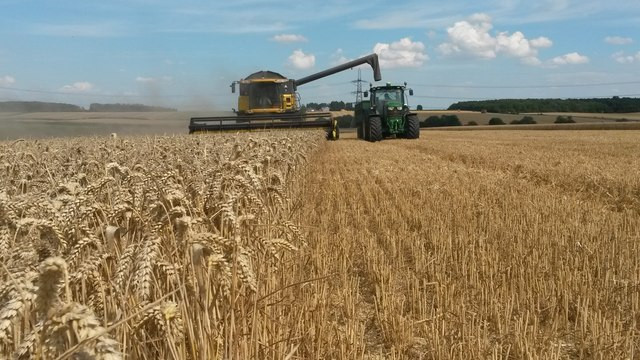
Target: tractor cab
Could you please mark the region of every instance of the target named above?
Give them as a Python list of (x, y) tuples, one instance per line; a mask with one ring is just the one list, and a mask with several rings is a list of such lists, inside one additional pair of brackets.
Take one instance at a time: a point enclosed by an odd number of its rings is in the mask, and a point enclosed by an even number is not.
[(235, 92), (235, 88), (236, 82), (239, 86), (238, 109), (238, 114), (273, 113), (288, 113), (298, 111), (296, 101), (294, 81), (286, 78), (278, 73), (270, 71), (260, 71), (250, 75), (245, 79), (232, 83), (232, 92)]
[(387, 109), (397, 112), (402, 110), (409, 103), (405, 98), (403, 87), (395, 86), (386, 85), (388, 86), (373, 88), (371, 90), (371, 105), (376, 108), (377, 113), (383, 113)]
[[(391, 85), (391, 83), (387, 83), (386, 86), (370, 87), (371, 99), (371, 105), (378, 107), (382, 105), (397, 107), (401, 109), (408, 106), (408, 98), (405, 93), (406, 87), (406, 82), (404, 86), (396, 85)], [(409, 95), (413, 95), (413, 89), (409, 89)], [(365, 92), (365, 97), (368, 97), (368, 92)], [(381, 107), (378, 111), (382, 111)]]

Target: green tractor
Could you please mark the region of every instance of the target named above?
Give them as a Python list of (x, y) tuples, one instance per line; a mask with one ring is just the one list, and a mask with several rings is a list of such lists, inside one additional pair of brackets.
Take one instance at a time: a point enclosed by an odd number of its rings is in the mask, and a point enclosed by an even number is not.
[[(392, 85), (388, 83), (384, 86), (370, 87), (369, 91), (364, 91), (364, 97), (367, 98), (371, 95), (369, 100), (365, 100), (355, 105), (355, 109), (354, 124), (357, 129), (357, 135), (359, 139), (363, 139), (372, 142), (379, 141), (386, 137), (394, 136), (399, 138), (414, 139), (419, 138), (420, 131), (419, 122), (417, 114), (410, 111), (406, 95), (406, 81), (403, 85)], [(408, 94), (413, 96), (413, 90), (408, 88)]]

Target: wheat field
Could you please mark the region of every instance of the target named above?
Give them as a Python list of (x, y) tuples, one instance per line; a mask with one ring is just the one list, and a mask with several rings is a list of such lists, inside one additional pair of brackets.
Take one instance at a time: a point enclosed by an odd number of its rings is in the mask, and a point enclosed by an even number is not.
[(391, 139), (373, 144), (348, 137), (328, 143), (319, 131), (266, 132), (199, 136), (99, 137), (0, 141), (0, 359), (585, 359), (632, 359), (640, 357), (640, 132), (636, 131), (500, 131), (470, 132), (428, 131), (418, 140)]

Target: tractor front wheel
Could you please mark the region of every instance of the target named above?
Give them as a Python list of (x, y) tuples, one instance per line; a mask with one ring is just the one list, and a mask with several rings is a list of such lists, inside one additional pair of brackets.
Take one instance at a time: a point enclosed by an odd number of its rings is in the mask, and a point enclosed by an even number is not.
[(417, 115), (408, 115), (405, 124), (406, 124), (405, 129), (405, 137), (408, 139), (418, 139), (420, 134), (420, 126), (419, 121)]
[(372, 116), (368, 118), (368, 131), (364, 134), (368, 135), (366, 140), (371, 141), (369, 142), (374, 142), (382, 140), (382, 124), (380, 116)]

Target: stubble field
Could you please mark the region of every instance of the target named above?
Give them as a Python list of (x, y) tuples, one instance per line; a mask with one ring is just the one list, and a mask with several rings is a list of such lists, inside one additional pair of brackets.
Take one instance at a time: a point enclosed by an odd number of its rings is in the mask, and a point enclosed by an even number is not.
[(101, 359), (208, 359), (212, 358), (319, 359), (421, 359), (468, 358), (636, 359), (640, 343), (640, 131), (541, 131), (423, 132), (420, 140), (393, 139), (371, 144), (348, 137), (328, 143), (321, 132), (293, 131), (203, 136), (87, 138), (0, 142), (0, 280), (0, 357), (63, 359), (73, 354)]

